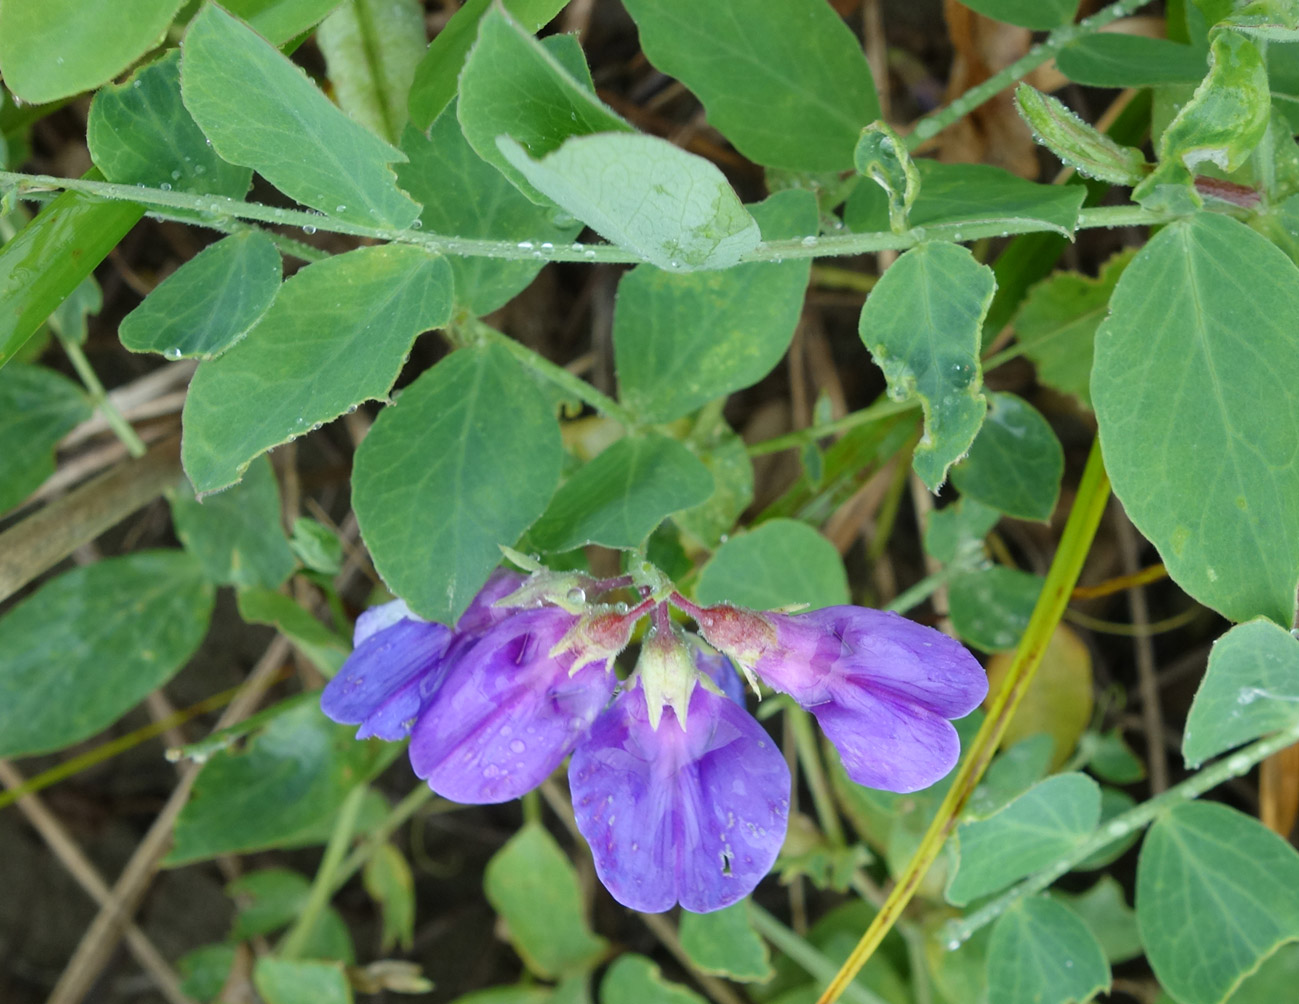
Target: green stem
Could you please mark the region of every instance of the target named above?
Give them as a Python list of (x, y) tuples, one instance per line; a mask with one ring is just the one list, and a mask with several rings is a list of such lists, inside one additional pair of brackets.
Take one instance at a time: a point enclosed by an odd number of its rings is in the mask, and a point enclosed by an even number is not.
[(1147, 825), (1173, 805), (1195, 798), (1229, 779), (1243, 775), (1259, 762), (1299, 741), (1299, 722), (1282, 732), (1258, 741), (1202, 770), (1157, 796), (1107, 821), (1092, 837), (1046, 868), (1018, 884), (998, 898), (966, 917), (946, 924), (940, 931), (940, 940), (953, 950), (1024, 897), (1041, 892), (1082, 861), (1136, 830)]
[(340, 808), (331, 834), (307, 898), (301, 912), (280, 944), (277, 955), (288, 960), (298, 957), (304, 949), (320, 918), (335, 891), (335, 877), (343, 861), (354, 831), (358, 815), (368, 789), (365, 784), (357, 784), (346, 797)]
[[(754, 927), (764, 937), (818, 982), (825, 982), (833, 976), (837, 967), (834, 962), (793, 931), (782, 924), (773, 916), (755, 903), (750, 901), (750, 916)], [(843, 991), (843, 999), (858, 1004), (886, 1004), (881, 998), (865, 987), (856, 983), (849, 983)]]
[(888, 417), (918, 408), (920, 404), (919, 398), (901, 402), (890, 401), (882, 396), (869, 406), (829, 423), (809, 427), (753, 444), (746, 448), (750, 458), (789, 449), (799, 448), (807, 443), (848, 431), (854, 428)]
[(125, 446), (131, 457), (140, 458), (147, 452), (147, 448), (134, 429), (112, 402), (85, 355), (80, 345), (71, 339), (60, 336), (60, 340), (65, 352), (85, 387), (93, 403), (102, 413), (109, 426)]
[[(564, 261), (594, 263), (640, 263), (643, 259), (635, 252), (608, 244), (561, 244), (547, 247), (545, 242), (483, 240), (427, 233), (420, 230), (366, 226), (308, 211), (279, 208), (217, 196), (205, 196), (80, 179), (0, 172), (0, 187), (14, 186), (20, 198), (33, 198), (34, 194), (56, 190), (70, 190), (148, 206), (150, 217), (223, 229), (233, 220), (254, 220), (265, 224), (302, 227), (306, 232), (322, 231), (419, 246), (444, 254), (511, 260)], [(925, 241), (940, 240), (967, 242), (1016, 234), (1060, 230), (1056, 225), (1044, 221), (1015, 218), (918, 227), (903, 233), (849, 233), (763, 242), (740, 259), (740, 263), (855, 255), (883, 250), (905, 250)], [(1179, 217), (1135, 206), (1085, 208), (1078, 217), (1077, 230), (1166, 223)]]
[(808, 713), (791, 703), (786, 709), (785, 713), (790, 724), (799, 761), (811, 792), (814, 804), (822, 830), (835, 847), (842, 848), (848, 844), (824, 770), (814, 730)]
[(1083, 21), (1062, 26), (1051, 32), (1045, 40), (1034, 46), (1023, 56), (977, 86), (967, 91), (948, 105), (918, 120), (911, 131), (905, 138), (908, 149), (912, 150), (959, 120), (1003, 90), (1052, 58), (1064, 47), (1084, 35), (1092, 33), (1147, 4), (1151, 0), (1119, 0)]
[(594, 388), (591, 384), (548, 360), (519, 342), (474, 318), (466, 317), (452, 323), (453, 334), (462, 341), (482, 340), (496, 344), (506, 349), (524, 366), (570, 395), (582, 401), (628, 428), (633, 428), (639, 425), (635, 415), (616, 401)]
[(920, 604), (951, 579), (956, 573), (969, 570), (959, 563), (950, 563), (938, 571), (925, 577), (898, 595), (881, 609), (897, 613), (905, 613)]
[[(363, 843), (352, 851), (338, 868), (334, 876), (333, 892), (337, 892), (353, 875), (363, 867), (380, 847), (385, 844), (395, 831), (404, 824), (421, 808), (436, 797), (428, 785), (420, 784), (398, 803), (378, 827), (371, 832)], [(445, 802), (446, 806), (458, 808), (454, 803)]]

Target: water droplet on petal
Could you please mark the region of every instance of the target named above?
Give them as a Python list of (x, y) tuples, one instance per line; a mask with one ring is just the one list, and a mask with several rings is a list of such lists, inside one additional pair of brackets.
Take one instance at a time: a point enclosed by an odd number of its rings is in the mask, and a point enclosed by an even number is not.
[(510, 744), (510, 750), (516, 754), (523, 754), (526, 750), (526, 744), (520, 739), (515, 739)]

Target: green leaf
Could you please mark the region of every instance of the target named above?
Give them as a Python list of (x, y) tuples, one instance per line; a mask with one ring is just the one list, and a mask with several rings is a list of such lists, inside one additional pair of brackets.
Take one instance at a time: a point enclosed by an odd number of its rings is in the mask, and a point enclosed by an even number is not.
[(631, 952), (620, 956), (609, 968), (602, 979), (600, 987), (600, 1004), (620, 1004), (633, 1001), (637, 1004), (705, 1004), (704, 999), (685, 987), (664, 979), (658, 966), (645, 957)]
[(973, 499), (962, 498), (940, 510), (931, 511), (924, 533), (924, 545), (926, 552), (939, 561), (946, 564), (971, 556), (981, 556), (983, 552), (982, 541), (1001, 518), (1001, 513)]
[(1039, 143), (1051, 150), (1062, 162), (1087, 176), (1117, 184), (1133, 185), (1144, 177), (1145, 158), (1139, 149), (1119, 145), (1103, 133), (1089, 125), (1057, 99), (1042, 93), (1022, 82), (1015, 92), (1016, 107)]
[(0, 621), (0, 724), (0, 756), (23, 756), (60, 749), (98, 733), (171, 678), (197, 649), (206, 632), (213, 602), (213, 588), (205, 582), (196, 559), (181, 551), (143, 551), (124, 557), (108, 559), (64, 573), (12, 608)]
[(1084, 893), (1073, 895), (1054, 891), (1051, 895), (1070, 909), (1082, 919), (1096, 939), (1110, 963), (1120, 963), (1140, 956), (1143, 951), (1135, 912), (1126, 903), (1123, 888), (1113, 876), (1106, 874)]
[(977, 817), (988, 816), (1002, 808), (1014, 799), (1025, 793), (1036, 783), (1049, 773), (1055, 748), (1054, 737), (1045, 733), (1036, 733), (1019, 740), (996, 756), (970, 798), (967, 809)]
[(625, 6), (637, 23), (643, 50), (657, 68), (685, 84), (704, 104), (710, 124), (724, 134), (746, 157), (766, 166), (809, 171), (840, 171), (852, 168), (854, 148), (863, 127), (881, 116), (870, 70), (859, 42), (840, 17), (821, 0), (784, 0), (776, 6), (764, 0), (711, 0), (703, 5), (692, 0), (626, 0)]
[(1042, 521), (1049, 520), (1058, 499), (1063, 468), (1063, 450), (1050, 425), (1038, 411), (1020, 397), (1005, 393), (990, 393), (987, 416), (966, 457), (950, 470), (952, 483), (962, 494), (1017, 518)]
[(1192, 186), (1192, 176), (1201, 164), (1209, 164), (1223, 171), (1232, 171), (1242, 166), (1266, 132), (1270, 111), (1270, 92), (1266, 67), (1257, 47), (1242, 35), (1232, 31), (1216, 32), (1211, 41), (1209, 73), (1160, 136), (1158, 147), (1159, 167), (1133, 190), (1133, 199), (1151, 209), (1185, 212), (1197, 207), (1203, 202)]
[[(409, 99), (410, 119), (416, 128), (425, 131), (455, 97), (458, 78), (478, 29), (479, 23), (492, 0), (467, 0), (454, 14), (433, 40), (417, 68)], [(529, 34), (534, 33), (547, 23), (565, 6), (566, 0), (502, 0), (501, 5)]]
[(0, 72), (9, 90), (24, 101), (35, 104), (49, 102), (88, 90), (108, 81), (162, 41), (162, 37), (181, 4), (181, 0), (136, 0), (125, 17), (119, 0), (43, 0), (38, 4), (19, 0), (5, 0), (0, 3)]
[(1144, 779), (1146, 775), (1145, 765), (1132, 750), (1124, 739), (1118, 728), (1102, 733), (1087, 732), (1081, 737), (1080, 752), (1086, 757), (1085, 764), (1098, 778), (1116, 784), (1133, 784)]
[(402, 153), (353, 121), (318, 90), (302, 71), (250, 28), (210, 3), (190, 23), (183, 46), (182, 89), (185, 104), (216, 150), (227, 161), (253, 168), (286, 195), (327, 214), (356, 223), (405, 228), (418, 216), (418, 207), (397, 188), (389, 163), (403, 159)]
[(98, 315), (103, 306), (102, 290), (93, 274), (87, 276), (54, 310), (47, 320), (50, 327), (61, 340), (84, 346), (88, 337), (88, 317)]
[(724, 909), (704, 914), (682, 911), (679, 923), (679, 934), (682, 948), (697, 970), (739, 982), (766, 982), (773, 974), (769, 952), (765, 943), (752, 926), (747, 899)]
[(1078, 6), (1078, 0), (961, 0), (964, 5), (992, 19), (1019, 26), (1040, 30), (1046, 30), (1062, 26), (1072, 21)]
[(1186, 802), (1177, 805), (1154, 823), (1145, 839), (1138, 864), (1136, 902), (1139, 927), (1148, 960), (1161, 984), (1183, 1004), (1219, 1004), (1282, 943), (1299, 939), (1299, 900), (1293, 893), (1299, 886), (1299, 857), (1291, 845), (1253, 819), (1218, 803)]
[(182, 462), (200, 496), (237, 482), (250, 461), (263, 452), (335, 418), (364, 401), (383, 398), (397, 378), (416, 335), (445, 323), (451, 312), (452, 276), (446, 260), (406, 244), (362, 248), (309, 265), (287, 280), (269, 310), (244, 339), (219, 358), (202, 363), (191, 383), (183, 414)]
[(416, 68), (427, 48), (422, 0), (348, 0), (323, 21), (315, 37), (325, 59), (337, 102), (351, 118), (395, 144), (407, 119), (407, 101)]
[(230, 943), (217, 943), (203, 946), (188, 952), (176, 961), (177, 974), (180, 978), (180, 989), (183, 994), (201, 1002), (213, 1001), (225, 986), (235, 962), (239, 947)]
[(119, 325), (118, 334), (124, 346), (133, 352), (155, 352), (173, 360), (183, 358), (215, 358), (243, 338), (265, 313), (279, 291), (282, 274), (281, 258), (272, 240), (261, 231), (250, 230), (227, 237), (203, 250), (160, 283)]
[[(470, 238), (559, 243), (571, 241), (581, 229), (580, 222), (557, 223), (554, 208), (538, 206), (524, 195), (495, 168), (478, 156), (465, 140), (453, 105), (434, 121), (428, 135), (410, 126), (402, 137), (401, 147), (410, 162), (397, 168), (398, 183), (423, 205), (420, 218), (424, 230)], [(531, 282), (546, 261), (516, 261), (456, 255), (448, 258), (454, 275), (456, 303), (480, 317), (502, 306)]]
[(1084, 35), (1061, 50), (1056, 58), (1057, 68), (1073, 82), (1096, 87), (1133, 87), (1197, 83), (1204, 77), (1207, 53), (1203, 48), (1178, 43), (1165, 39), (1110, 32)]
[[(1049, 229), (1071, 238), (1086, 191), (1083, 187), (1036, 184), (989, 165), (947, 164), (923, 158), (915, 163), (920, 177), (920, 191), (908, 214), (908, 224), (957, 241), (961, 240), (961, 226), (999, 224), (1010, 230)], [(858, 185), (845, 205), (845, 222), (856, 232), (887, 231), (891, 229), (887, 196), (876, 186)]]
[(466, 139), (482, 159), (493, 165), (534, 201), (547, 206), (551, 201), (530, 184), (498, 145), (498, 137), (507, 136), (523, 147), (529, 157), (541, 157), (559, 148), (569, 137), (620, 131), (630, 133), (632, 128), (586, 89), (551, 52), (496, 4), (480, 17), (478, 37), (461, 71), (457, 112)]
[(325, 676), (333, 677), (352, 650), (348, 641), (324, 625), (289, 596), (264, 588), (247, 588), (239, 590), (237, 598), (239, 616), (247, 622), (272, 625), (294, 644)]
[(340, 0), (224, 0), (222, 6), (254, 28), (273, 45), (282, 46), (302, 35), (340, 4)]
[(1090, 384), (1096, 331), (1108, 313), (1110, 299), (1118, 280), (1136, 252), (1122, 251), (1110, 258), (1095, 279), (1070, 271), (1058, 272), (1032, 287), (1012, 323), (1025, 355), (1035, 364), (1040, 381), (1060, 392), (1073, 395), (1086, 407), (1091, 408)]
[(959, 862), (947, 885), (946, 898), (958, 906), (1002, 889), (1048, 865), (1077, 846), (1096, 829), (1100, 816), (1100, 790), (1096, 782), (1081, 773), (1067, 773), (1046, 778), (988, 818), (962, 824), (958, 831)]
[(1218, 22), (1220, 28), (1228, 28), (1246, 33), (1262, 39), (1279, 42), (1293, 42), (1299, 40), (1299, 4), (1294, 0), (1246, 0), (1229, 16)]
[(1211, 651), (1207, 670), (1196, 694), (1186, 723), (1182, 750), (1188, 767), (1196, 768), (1209, 758), (1258, 737), (1293, 726), (1299, 719), (1299, 640), (1274, 623), (1261, 618), (1236, 626), (1216, 641)]
[(334, 725), (320, 712), (317, 700), (309, 696), (270, 719), (269, 724), (246, 739), (242, 748), (226, 748), (210, 754), (195, 783), (193, 793), (178, 817), (165, 865), (175, 866), (224, 854), (325, 842), (331, 822), (346, 795), (389, 763), (402, 747), (377, 741), (355, 741), (353, 727)]
[(714, 489), (713, 477), (701, 461), (680, 443), (656, 434), (619, 439), (576, 472), (557, 491), (549, 507), (532, 529), (529, 541), (541, 550), (560, 552), (593, 542), (614, 548), (639, 547), (662, 520), (673, 513), (707, 502)]
[(398, 402), (383, 411), (355, 455), (352, 501), (367, 545), (383, 580), (421, 616), (451, 624), (462, 613), (500, 559), (499, 544), (513, 544), (546, 507), (558, 481), (563, 451), (549, 399), (505, 349), (491, 345), (462, 349), (452, 354), (404, 390)]
[(0, 247), (0, 368), (5, 365), (67, 297), (73, 294), (146, 211), (136, 203), (105, 201), (78, 193), (64, 192), (47, 205), (9, 241)]
[(408, 952), (412, 947), (414, 935), (415, 905), (414, 878), (409, 863), (394, 845), (386, 843), (379, 847), (366, 863), (363, 873), (363, 883), (367, 893), (380, 905), (381, 919), (381, 951), (387, 953), (397, 947)]
[(510, 941), (533, 974), (548, 979), (586, 970), (606, 953), (609, 943), (592, 933), (583, 915), (582, 899), (576, 872), (564, 853), (543, 827), (536, 823), (523, 826), (489, 861), (484, 872), (484, 889), (488, 900), (505, 921)]
[(292, 574), (295, 563), (282, 527), (279, 490), (269, 460), (263, 458), (250, 466), (242, 482), (225, 492), (199, 503), (183, 482), (169, 499), (177, 536), (186, 549), (198, 558), (208, 579), (218, 585), (277, 587)]
[(1002, 565), (992, 565), (953, 576), (949, 586), (949, 604), (953, 625), (961, 639), (983, 650), (992, 652), (1009, 650), (1017, 646), (1026, 628), (1044, 581), (1041, 576)]
[(494, 987), (472, 992), (456, 998), (451, 1004), (560, 1004), (555, 999), (555, 990), (547, 986), (540, 986), (534, 982)]
[(704, 422), (694, 430), (686, 441), (688, 447), (712, 474), (714, 485), (713, 494), (700, 505), (675, 513), (672, 518), (677, 527), (694, 542), (709, 550), (715, 549), (733, 527), (741, 514), (753, 501), (754, 479), (753, 464), (742, 439), (719, 417), (713, 422)]
[(1061, 1004), (1090, 1001), (1096, 993), (1110, 988), (1110, 969), (1102, 948), (1081, 918), (1066, 906), (1051, 898), (1038, 896), (1020, 900), (1004, 913), (993, 928), (988, 949), (988, 977), (990, 998), (1000, 1004)]
[(211, 193), (241, 200), (249, 190), (251, 170), (233, 165), (219, 157), (182, 103), (178, 50), (171, 50), (162, 58), (138, 70), (122, 84), (105, 86), (94, 96), (87, 125), (87, 140), (94, 163), (110, 182), (198, 193)]
[(1243, 981), (1228, 999), (1231, 1004), (1272, 1004), (1285, 1000), (1299, 983), (1299, 944), (1288, 944), (1283, 946), (1261, 964), (1257, 970)]
[(772, 519), (726, 541), (702, 570), (695, 592), (698, 601), (705, 604), (728, 601), (759, 610), (804, 604), (817, 608), (847, 603), (849, 598), (847, 579), (839, 553), (827, 539), (807, 524), (788, 519)]
[(1173, 579), (1196, 599), (1238, 622), (1263, 614), (1288, 627), (1292, 622), (1299, 562), (1299, 422), (1293, 390), (1299, 383), (1299, 354), (1294, 353), (1292, 318), (1299, 315), (1299, 269), (1267, 240), (1234, 219), (1202, 213), (1164, 228), (1140, 251), (1116, 286), (1110, 316), (1097, 333), (1092, 389), (1106, 465), (1116, 493), (1140, 531), (1155, 544)]
[(878, 121), (863, 129), (854, 151), (854, 165), (858, 173), (875, 181), (884, 191), (888, 198), (890, 228), (899, 235), (908, 229), (908, 213), (920, 190), (920, 175), (901, 138), (884, 121)]
[(264, 956), (256, 961), (253, 970), (253, 983), (265, 1004), (352, 1004), (354, 998), (342, 963), (279, 958), (274, 956)]
[[(792, 260), (781, 263), (749, 263), (718, 272), (680, 275), (643, 264), (625, 274), (619, 284), (613, 323), (613, 337), (621, 400), (645, 422), (665, 422), (680, 417), (710, 401), (757, 382), (775, 367), (788, 348), (799, 318), (810, 272), (810, 260)], [(776, 194), (752, 209), (767, 241), (815, 233), (818, 226), (816, 204), (809, 192), (789, 190)]]
[(904, 253), (882, 276), (869, 297), (860, 317), (859, 334), (887, 379), (889, 396), (897, 402), (919, 397), (923, 409), (925, 433), (915, 450), (913, 467), (932, 492), (944, 482), (948, 468), (968, 450), (983, 421), (986, 410), (979, 359), (981, 325), (996, 286), (990, 269), (978, 263), (967, 249), (946, 243), (923, 244)]
[(645, 260), (670, 271), (728, 268), (758, 245), (761, 231), (719, 169), (712, 163), (657, 137), (616, 132), (573, 137), (537, 161), (532, 158), (525, 147), (507, 135), (496, 140), (503, 156), (535, 188), (613, 243), (639, 253)]
[(310, 881), (300, 873), (284, 868), (268, 868), (246, 873), (226, 885), (225, 892), (236, 902), (237, 912), (230, 936), (237, 940), (246, 940), (257, 936), (270, 934), (288, 925), (300, 914), (309, 896), (311, 885)]
[(293, 524), (289, 545), (295, 556), (306, 568), (330, 577), (337, 575), (342, 567), (343, 547), (338, 535), (331, 529), (308, 517), (297, 517)]
[(53, 454), (56, 445), (67, 432), (92, 414), (91, 404), (79, 387), (58, 373), (43, 367), (14, 363), (0, 371), (0, 514), (21, 503), (53, 473), (55, 468)]
[[(1137, 842), (1141, 835), (1140, 827), (1123, 826), (1120, 835), (1114, 837), (1112, 841), (1075, 864), (1073, 870), (1077, 872), (1094, 871), (1106, 867), (1122, 857), (1125, 852)], [(1100, 824), (1103, 826), (1111, 820), (1135, 807), (1136, 801), (1123, 790), (1101, 785), (1101, 809)]]

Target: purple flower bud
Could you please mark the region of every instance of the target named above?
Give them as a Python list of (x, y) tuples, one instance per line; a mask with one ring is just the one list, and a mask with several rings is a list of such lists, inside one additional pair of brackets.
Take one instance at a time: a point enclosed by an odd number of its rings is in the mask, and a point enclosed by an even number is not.
[(725, 604), (706, 608), (683, 606), (695, 618), (706, 639), (777, 690), (788, 694), (817, 717), (824, 731), (838, 749), (849, 777), (862, 785), (905, 793), (930, 786), (949, 772), (959, 756), (959, 741), (950, 721), (972, 712), (987, 694), (987, 678), (982, 668), (962, 645), (942, 633), (891, 613), (852, 606), (836, 606), (798, 615), (753, 612)]
[(787, 824), (790, 777), (784, 758), (765, 732), (742, 707), (699, 686), (690, 697), (688, 728), (680, 728), (669, 705), (657, 730), (651, 726), (644, 692), (639, 687), (621, 692), (573, 754), (568, 773), (578, 827), (591, 846), (599, 879), (620, 903), (642, 912), (662, 912), (679, 902), (687, 911), (706, 912), (723, 908), (747, 895), (770, 869), (782, 845)]
[(608, 702), (616, 682), (607, 668), (609, 657), (591, 660), (575, 673), (577, 658), (573, 651), (551, 653), (578, 624), (579, 618), (554, 606), (514, 613), (489, 631), (449, 668), (436, 694), (421, 713), (413, 731), (409, 755), (415, 771), (440, 795), (464, 803), (490, 803), (511, 800), (536, 787), (561, 763)]
[(495, 571), (457, 623), (455, 631), (437, 623), (425, 621), (414, 615), (400, 599), (362, 612), (354, 630), (354, 651), (322, 693), (321, 710), (330, 718), (343, 724), (360, 724), (357, 739), (376, 737), (392, 741), (404, 739), (442, 680), (444, 668), (511, 611), (493, 609), (494, 602), (516, 589), (523, 576), (501, 569)]

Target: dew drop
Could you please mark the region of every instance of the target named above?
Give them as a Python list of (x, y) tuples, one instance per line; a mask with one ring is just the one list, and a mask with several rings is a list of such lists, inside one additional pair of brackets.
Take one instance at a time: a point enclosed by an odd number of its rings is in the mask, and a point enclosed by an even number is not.
[(801, 242), (802, 246), (807, 247), (814, 247), (817, 243), (819, 239), (815, 236), (805, 236)]
[(489, 779), (494, 778), (500, 773), (498, 766), (492, 764), (488, 764), (483, 769), (483, 776)]
[(583, 604), (586, 600), (586, 595), (584, 589), (575, 587), (569, 590), (566, 597), (568, 601), (574, 604)]
[(593, 259), (597, 256), (596, 251), (591, 249), (588, 249), (583, 252), (585, 258)]
[(182, 352), (180, 348), (176, 347), (169, 347), (163, 353), (166, 359), (177, 360), (182, 357)]
[(415, 219), (410, 225), (410, 229), (414, 230), (418, 230), (422, 228), (422, 221), (419, 219)]
[(515, 739), (510, 744), (510, 750), (516, 754), (523, 754), (526, 750), (526, 744), (520, 739)]
[(340, 204), (335, 206), (335, 212), (340, 213), (346, 211), (347, 207), (345, 204)]
[(523, 250), (529, 250), (533, 249), (534, 245), (532, 242), (524, 241), (520, 242), (516, 245), (518, 249)]
[(172, 191), (172, 186), (169, 182), (164, 182), (159, 185), (161, 190), (166, 191)]
[(179, 180), (181, 176), (181, 172), (177, 169), (170, 172), (170, 175), (173, 180)]
[(539, 246), (544, 250), (553, 250), (554, 246), (552, 242), (544, 242)]
[(302, 228), (303, 232), (309, 235), (316, 233), (316, 227), (313, 225), (304, 225)]

